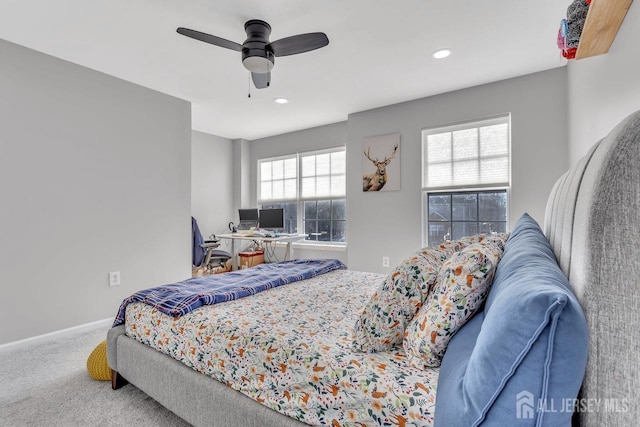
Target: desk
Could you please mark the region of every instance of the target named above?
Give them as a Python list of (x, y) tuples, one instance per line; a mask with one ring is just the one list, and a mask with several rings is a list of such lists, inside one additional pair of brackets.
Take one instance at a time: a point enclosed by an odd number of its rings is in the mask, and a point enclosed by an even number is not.
[(235, 243), (237, 240), (254, 241), (261, 241), (266, 243), (277, 242), (287, 243), (286, 250), (285, 259), (291, 259), (291, 243), (298, 240), (304, 239), (307, 236), (303, 234), (289, 235), (285, 235), (277, 237), (250, 236), (239, 233), (234, 233), (232, 234), (225, 234), (217, 235), (218, 238), (229, 239), (231, 240), (232, 270), (238, 270), (238, 263)]

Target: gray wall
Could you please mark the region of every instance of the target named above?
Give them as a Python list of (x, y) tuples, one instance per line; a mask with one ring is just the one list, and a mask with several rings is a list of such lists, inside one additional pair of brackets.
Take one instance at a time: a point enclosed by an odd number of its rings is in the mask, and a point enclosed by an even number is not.
[[(0, 192), (2, 199), (0, 214), (0, 263), (1, 279), (0, 344), (115, 316), (121, 300), (140, 289), (182, 278), (190, 274), (190, 148), (191, 130), (190, 103), (0, 40)], [(122, 286), (108, 288), (108, 271), (121, 271)]]
[[(389, 256), (392, 267), (421, 246), (421, 129), (511, 112), (512, 155), (509, 218), (511, 226), (526, 211), (542, 224), (548, 194), (554, 182), (567, 169), (566, 82), (566, 69), (560, 68), (485, 85), (350, 115), (348, 122), (347, 167), (348, 199), (348, 260), (350, 269), (385, 272), (391, 269), (382, 267), (382, 256)], [(395, 132), (401, 133), (401, 190), (396, 192), (376, 193), (363, 193), (361, 188), (362, 162), (362, 138)]]
[[(512, 117), (512, 187), (509, 218), (511, 225), (526, 211), (542, 223), (547, 196), (554, 182), (568, 168), (567, 139), (567, 108), (566, 69), (560, 68), (490, 84), (349, 115), (348, 121), (254, 141), (251, 145), (251, 200), (255, 203), (257, 186), (256, 165), (257, 159), (347, 144), (347, 202), (348, 238), (346, 259), (350, 269), (379, 272), (390, 271), (382, 266), (382, 256), (389, 256), (391, 267), (422, 246), (421, 213), (421, 129), (507, 113)], [(362, 138), (397, 132), (401, 134), (401, 191), (363, 194), (361, 187), (362, 165)], [(345, 255), (336, 254), (341, 260)]]
[(252, 203), (250, 198), (251, 184), (250, 180), (251, 176), (250, 171), (250, 153), (251, 145), (250, 141), (243, 139), (233, 140), (233, 145), (234, 185), (233, 216), (228, 219), (236, 224), (239, 220), (237, 212), (239, 208), (248, 208), (255, 205), (255, 202)]
[(233, 214), (234, 182), (233, 144), (231, 140), (193, 130), (192, 135), (191, 168), (191, 213), (198, 221), (199, 228), (206, 239), (212, 233), (218, 234), (224, 231)]
[(622, 119), (640, 108), (640, 26), (640, 5), (635, 2), (631, 6), (609, 53), (577, 61), (572, 61), (568, 64), (569, 88), (569, 151), (571, 164), (575, 164), (595, 142), (606, 135)]

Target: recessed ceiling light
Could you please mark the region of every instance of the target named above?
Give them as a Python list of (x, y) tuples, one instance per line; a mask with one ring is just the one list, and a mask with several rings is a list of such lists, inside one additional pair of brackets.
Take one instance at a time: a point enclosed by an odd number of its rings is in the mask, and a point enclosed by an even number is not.
[(289, 102), (288, 99), (284, 98), (277, 98), (273, 101), (279, 104), (285, 104)]
[(447, 57), (451, 55), (452, 51), (451, 49), (445, 48), (446, 49), (441, 49), (436, 51), (432, 53), (433, 58), (438, 59), (442, 59)]

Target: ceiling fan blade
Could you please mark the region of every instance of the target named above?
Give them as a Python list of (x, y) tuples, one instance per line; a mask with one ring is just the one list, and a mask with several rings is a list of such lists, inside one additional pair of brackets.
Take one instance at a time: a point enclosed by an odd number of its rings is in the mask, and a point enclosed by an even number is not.
[(197, 31), (181, 27), (177, 29), (178, 33), (191, 38), (225, 48), (237, 51), (239, 52), (242, 51), (242, 45), (219, 37)]
[(271, 72), (263, 73), (258, 73), (252, 72), (251, 74), (253, 82), (256, 88), (259, 89), (265, 88), (269, 87), (271, 78)]
[(323, 47), (329, 44), (329, 40), (325, 33), (317, 32), (319, 33), (311, 33), (296, 35), (271, 42), (269, 45), (276, 57), (285, 56), (307, 52)]

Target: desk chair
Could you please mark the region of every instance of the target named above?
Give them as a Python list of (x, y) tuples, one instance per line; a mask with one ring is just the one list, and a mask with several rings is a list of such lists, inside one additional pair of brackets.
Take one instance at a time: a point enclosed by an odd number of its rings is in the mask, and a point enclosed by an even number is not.
[(231, 254), (226, 251), (217, 249), (220, 245), (219, 240), (208, 240), (200, 246), (205, 250), (205, 258), (202, 267), (210, 271), (212, 271), (216, 267), (225, 267), (226, 262), (231, 258)]

